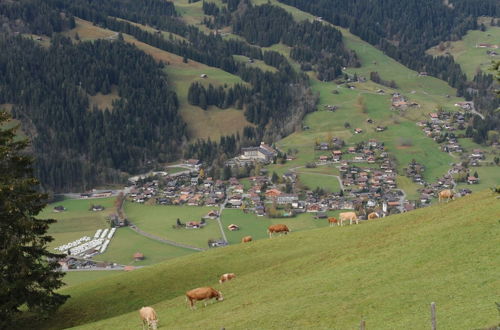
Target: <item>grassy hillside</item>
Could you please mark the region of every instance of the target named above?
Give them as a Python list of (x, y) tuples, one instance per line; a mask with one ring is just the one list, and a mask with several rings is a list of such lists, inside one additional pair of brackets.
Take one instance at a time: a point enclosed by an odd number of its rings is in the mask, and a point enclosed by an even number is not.
[(470, 80), (473, 78), (477, 70), (487, 72), (490, 68), (492, 60), (498, 60), (499, 55), (493, 56), (488, 55), (486, 51), (494, 51), (499, 54), (499, 49), (485, 48), (478, 48), (477, 45), (483, 43), (500, 46), (500, 27), (492, 26), (486, 23), (487, 28), (486, 31), (474, 30), (476, 31), (470, 31), (460, 40), (452, 42), (447, 42), (443, 43), (442, 47), (436, 46), (428, 50), (427, 53), (431, 55), (438, 56), (444, 55), (448, 53), (454, 57), (455, 61), (461, 65), (462, 69)]
[[(190, 137), (192, 140), (209, 137), (216, 140), (222, 135), (228, 135), (242, 131), (245, 126), (252, 125), (246, 119), (242, 110), (231, 108), (222, 110), (214, 106), (209, 107), (208, 112), (187, 103), (188, 88), (192, 82), (197, 81), (207, 85), (210, 83), (217, 86), (226, 84), (230, 86), (236, 83), (242, 83), (241, 78), (217, 68), (213, 67), (191, 60), (184, 64), (182, 57), (162, 50), (140, 41), (129, 35), (123, 35), (125, 41), (134, 45), (158, 61), (162, 61), (167, 64), (165, 69), (168, 75), (169, 81), (172, 85), (178, 97), (180, 106), (180, 114), (187, 124)], [(79, 38), (84, 41), (100, 39), (112, 40), (117, 38), (117, 33), (111, 30), (102, 28), (94, 25), (90, 22), (76, 17), (76, 28), (63, 33), (73, 38), (78, 34)], [(98, 94), (90, 98), (91, 106), (95, 105), (101, 109), (110, 108), (112, 100), (118, 97), (117, 91), (113, 89), (111, 94), (106, 95)], [(150, 27), (131, 22), (143, 29), (150, 32), (155, 30)], [(170, 33), (162, 32), (164, 38), (169, 38)], [(209, 76), (205, 79), (200, 78), (201, 73)], [(179, 39), (183, 38), (173, 34), (173, 38)], [(255, 65), (266, 65), (261, 62)], [(201, 7), (201, 2), (197, 6)]]
[[(62, 291), (72, 296), (54, 317), (37, 327), (61, 328), (80, 325), (84, 329), (137, 329), (140, 325), (137, 310), (143, 305), (152, 305), (159, 314), (160, 328), (193, 329), (289, 328), (342, 329), (356, 328), (363, 317), (368, 327), (374, 329), (429, 329), (429, 302), (437, 302), (438, 322), (441, 329), (480, 328), (498, 324), (498, 312), (494, 304), (498, 299), (500, 284), (497, 273), (500, 250), (499, 201), (489, 190), (444, 204), (353, 226), (322, 228), (305, 232), (293, 232), (288, 236), (218, 249), (175, 259), (143, 269), (73, 286)], [(223, 291), (226, 300), (192, 312), (187, 310), (183, 295), (188, 289), (204, 285), (211, 285)], [(239, 277), (223, 286), (217, 283), (218, 276), (225, 272), (235, 272)]]

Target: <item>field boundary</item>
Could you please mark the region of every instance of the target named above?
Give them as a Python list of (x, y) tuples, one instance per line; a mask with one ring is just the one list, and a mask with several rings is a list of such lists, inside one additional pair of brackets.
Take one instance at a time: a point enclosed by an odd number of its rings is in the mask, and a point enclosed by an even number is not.
[(199, 248), (194, 246), (193, 246), (185, 244), (162, 238), (157, 236), (143, 231), (136, 226), (134, 224), (130, 223), (130, 228), (137, 233), (148, 238), (155, 240), (162, 243), (167, 244), (174, 246), (193, 250), (198, 251), (204, 251), (208, 249)]

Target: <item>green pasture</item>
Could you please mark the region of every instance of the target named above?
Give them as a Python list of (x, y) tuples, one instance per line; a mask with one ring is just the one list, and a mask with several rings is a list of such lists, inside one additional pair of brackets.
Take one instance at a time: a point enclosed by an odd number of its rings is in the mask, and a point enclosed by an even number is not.
[(472, 175), (477, 171), (479, 179), (479, 184), (472, 184), (470, 185), (466, 183), (462, 183), (458, 184), (455, 190), (458, 190), (463, 188), (468, 189), (474, 192), (482, 191), (488, 189), (495, 187), (500, 185), (500, 166), (482, 166), (478, 167), (470, 167), (470, 174)]
[[(183, 256), (188, 254), (195, 253), (195, 251), (168, 245), (143, 236), (135, 232), (129, 228), (119, 228), (116, 232), (107, 249), (104, 253), (95, 257), (96, 260), (113, 262), (124, 265), (142, 266), (154, 264), (169, 259), (176, 257)], [(143, 253), (145, 258), (141, 261), (134, 261), (134, 260), (132, 255), (137, 252)]]
[(70, 271), (65, 273), (63, 280), (65, 284), (64, 288), (73, 286), (92, 281), (98, 281), (104, 278), (111, 277), (118, 274), (122, 273), (124, 271)]
[[(315, 213), (303, 213), (291, 218), (270, 218), (266, 216), (259, 217), (252, 213), (244, 213), (243, 210), (237, 209), (226, 209), (223, 213), (221, 220), (224, 226), (229, 243), (234, 244), (240, 243), (242, 238), (246, 236), (252, 236), (253, 240), (263, 239), (268, 238), (267, 229), (271, 224), (286, 224), (292, 232), (325, 227), (329, 226), (327, 219), (314, 219)], [(235, 224), (239, 226), (241, 230), (233, 231), (229, 231), (226, 227), (231, 224)], [(334, 211), (326, 213), (330, 216), (338, 216), (339, 211)]]
[[(438, 326), (443, 329), (477, 329), (494, 327), (498, 322), (497, 306), (499, 287), (497, 257), (500, 253), (500, 229), (497, 220), (500, 215), (496, 196), (487, 191), (438, 205), (357, 225), (331, 228), (320, 228), (302, 232), (292, 231), (289, 235), (221, 248), (174, 259), (142, 269), (72, 286), (61, 291), (72, 296), (65, 305), (47, 320), (30, 323), (29, 319), (16, 325), (23, 328), (64, 328), (78, 326), (82, 329), (137, 329), (141, 326), (137, 310), (143, 306), (154, 306), (160, 320), (160, 329), (222, 329), (281, 329), (285, 328), (316, 329), (356, 329), (363, 318), (368, 328), (376, 329), (426, 329), (430, 328), (429, 307), (431, 302), (436, 302)], [(184, 295), (186, 291), (201, 286), (211, 286), (223, 292), (225, 300), (192, 311), (187, 310)], [(221, 285), (217, 283), (219, 275), (232, 271), (238, 275), (234, 280)], [(244, 219), (241, 234), (250, 229), (245, 226), (253, 219)], [(235, 215), (231, 222), (237, 222)]]
[(299, 176), (300, 182), (305, 186), (312, 190), (319, 188), (329, 192), (337, 192), (341, 191), (339, 182), (337, 178), (332, 176), (325, 175), (320, 173), (300, 173)]
[[(58, 221), (49, 227), (49, 234), (54, 237), (54, 241), (48, 245), (52, 248), (73, 241), (84, 236), (88, 236), (93, 237), (97, 229), (109, 228), (110, 226), (106, 219), (107, 216), (114, 211), (113, 206), (115, 197), (109, 198), (87, 199), (66, 199), (60, 202), (50, 204), (37, 216), (40, 218), (51, 218)], [(105, 211), (95, 212), (88, 210), (92, 204), (105, 206)], [(54, 207), (60, 205), (64, 206), (66, 211), (57, 213), (53, 211)]]
[(446, 52), (453, 56), (455, 61), (461, 65), (462, 69), (466, 74), (469, 80), (472, 80), (478, 70), (485, 72), (489, 71), (491, 66), (491, 62), (498, 59), (500, 55), (494, 56), (488, 55), (486, 51), (495, 51), (496, 53), (500, 53), (499, 49), (489, 48), (481, 48), (476, 46), (482, 43), (500, 46), (500, 27), (493, 27), (486, 23), (487, 27), (486, 31), (474, 30), (468, 32), (461, 40), (445, 43), (442, 51), (437, 45), (427, 51), (430, 55), (439, 56), (445, 55)]
[(207, 248), (207, 241), (210, 239), (217, 239), (221, 237), (220, 228), (215, 220), (206, 220), (207, 224), (203, 228), (197, 229), (176, 229), (172, 228), (178, 218), (184, 223), (191, 221), (198, 221), (211, 210), (215, 208), (208, 207), (186, 206), (143, 205), (135, 203), (125, 203), (125, 211), (129, 220), (140, 229), (148, 233), (177, 242), (195, 246), (202, 248)]

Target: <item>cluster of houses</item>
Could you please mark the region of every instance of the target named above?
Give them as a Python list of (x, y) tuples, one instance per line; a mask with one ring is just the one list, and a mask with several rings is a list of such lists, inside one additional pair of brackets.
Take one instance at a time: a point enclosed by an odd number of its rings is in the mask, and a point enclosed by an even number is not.
[(223, 181), (219, 180), (214, 180), (210, 177), (206, 178), (200, 178), (197, 173), (193, 176), (189, 174), (183, 174), (176, 176), (169, 176), (139, 184), (133, 186), (130, 191), (128, 196), (132, 202), (140, 203), (144, 203), (154, 198), (156, 204), (163, 205), (179, 205), (202, 206), (218, 206), (225, 200), (225, 185)]
[(423, 173), (425, 170), (425, 166), (419, 163), (414, 160), (412, 160), (408, 165), (408, 167), (404, 169), (406, 176), (412, 179), (414, 181), (413, 182), (425, 185), (426, 183), (423, 178)]
[(464, 151), (458, 142), (458, 140), (453, 131), (465, 129), (466, 123), (466, 115), (462, 112), (448, 112), (440, 111), (440, 112), (429, 113), (429, 120), (420, 121), (416, 124), (421, 127), (426, 136), (433, 138), (436, 142), (441, 143), (441, 150), (444, 152), (452, 152), (461, 153)]

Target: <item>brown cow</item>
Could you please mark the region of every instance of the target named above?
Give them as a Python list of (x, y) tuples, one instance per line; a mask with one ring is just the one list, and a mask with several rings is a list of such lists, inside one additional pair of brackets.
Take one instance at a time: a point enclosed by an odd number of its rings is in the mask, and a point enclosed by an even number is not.
[(338, 220), (334, 217), (330, 217), (329, 216), (328, 221), (330, 225), (331, 226), (335, 226), (333, 225), (338, 224)]
[(221, 292), (214, 289), (210, 287), (200, 287), (202, 288), (197, 288), (186, 292), (186, 302), (190, 301), (189, 302), (191, 309), (195, 309), (195, 302), (197, 301), (204, 300), (205, 302), (204, 301), (205, 308), (207, 304), (207, 300), (214, 298), (218, 301), (222, 301), (223, 300), (223, 296)]
[(246, 236), (242, 238), (242, 243), (244, 243), (251, 242), (252, 240), (252, 236)]
[(374, 219), (379, 218), (379, 217), (378, 213), (374, 212), (370, 213), (368, 216), (368, 220), (370, 220)]
[(340, 225), (343, 226), (343, 222), (347, 220), (351, 221), (350, 222), (351, 225), (354, 219), (357, 225), (359, 222), (359, 220), (355, 212), (344, 212), (339, 214)]
[(286, 234), (291, 231), (289, 229), (286, 225), (282, 224), (276, 224), (268, 227), (268, 232), (271, 239), (273, 233), (284, 233)]
[(447, 201), (448, 202), (451, 198), (453, 201), (454, 197), (454, 193), (453, 190), (449, 189), (445, 189), (447, 190), (442, 190), (438, 195), (439, 202), (441, 202), (442, 199), (446, 199)]
[(150, 327), (154, 330), (156, 330), (157, 329), (158, 319), (157, 315), (155, 311), (152, 307), (142, 307), (139, 311), (140, 317), (142, 321), (143, 329), (144, 330), (144, 329), (146, 325), (148, 330)]
[(233, 273), (228, 273), (224, 274), (220, 277), (219, 282), (221, 285), (224, 282), (228, 281), (236, 277), (237, 276)]

